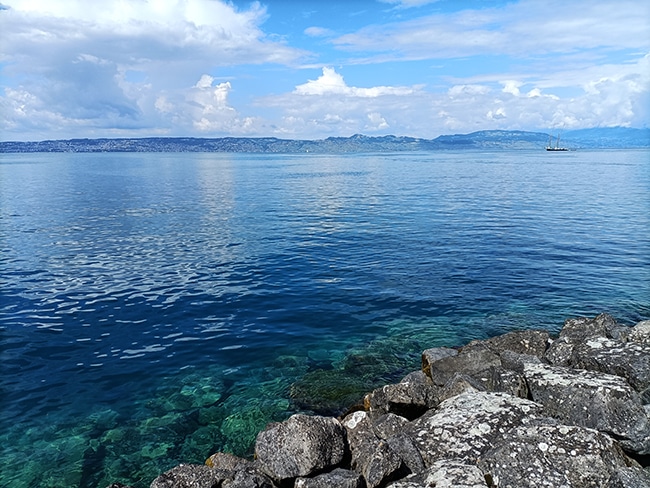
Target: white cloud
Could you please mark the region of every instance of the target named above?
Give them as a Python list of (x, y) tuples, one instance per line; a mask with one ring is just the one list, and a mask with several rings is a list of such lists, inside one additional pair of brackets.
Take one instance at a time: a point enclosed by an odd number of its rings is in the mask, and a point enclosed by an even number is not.
[[(40, 120), (44, 130), (53, 130), (58, 137), (77, 136), (81, 126), (89, 136), (109, 129), (112, 134), (130, 130), (158, 132), (169, 130), (190, 132), (196, 124), (181, 113), (175, 120), (188, 122), (186, 126), (169, 125), (168, 118), (160, 119), (161, 108), (179, 107), (175, 100), (195, 96), (199, 86), (192, 87), (201, 74), (209, 69), (236, 64), (245, 59), (248, 64), (269, 63), (292, 64), (306, 53), (268, 38), (260, 28), (267, 16), (265, 8), (255, 1), (247, 10), (239, 10), (231, 3), (215, 0), (132, 0), (106, 0), (90, 4), (84, 0), (6, 0), (8, 8), (0, 11), (0, 28), (2, 36), (0, 59), (3, 63), (2, 105), (10, 110), (0, 114), (0, 131), (18, 130), (20, 117), (33, 117), (32, 126)], [(225, 87), (212, 87), (210, 103), (201, 98), (203, 110), (217, 110), (219, 98), (225, 99)], [(199, 117), (200, 128), (216, 127), (211, 118)], [(127, 73), (140, 73), (140, 81), (129, 81)]]
[(380, 86), (365, 88), (351, 87), (346, 84), (342, 76), (332, 68), (324, 67), (322, 70), (322, 74), (317, 80), (309, 80), (307, 83), (296, 86), (295, 93), (302, 95), (324, 95), (333, 94), (353, 97), (372, 98), (389, 95), (408, 95), (414, 93), (414, 88), (408, 87), (402, 87)]

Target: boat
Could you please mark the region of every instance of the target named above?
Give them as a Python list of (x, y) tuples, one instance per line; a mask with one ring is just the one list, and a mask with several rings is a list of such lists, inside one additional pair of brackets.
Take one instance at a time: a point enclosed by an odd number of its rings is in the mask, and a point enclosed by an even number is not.
[(558, 134), (555, 145), (554, 146), (552, 145), (553, 137), (552, 135), (549, 135), (549, 141), (547, 147), (546, 145), (546, 150), (549, 151), (568, 151), (568, 148), (560, 147), (559, 145), (560, 139), (560, 135)]

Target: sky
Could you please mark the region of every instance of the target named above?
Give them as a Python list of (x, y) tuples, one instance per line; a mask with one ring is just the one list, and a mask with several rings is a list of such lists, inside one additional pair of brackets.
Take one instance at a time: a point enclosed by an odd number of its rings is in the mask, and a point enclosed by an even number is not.
[(490, 129), (552, 131), (613, 126), (648, 128), (650, 120), (650, 2), (643, 0), (260, 0), (0, 0), (0, 141), (112, 137), (274, 137), (290, 139), (316, 139), (357, 134), (376, 136), (391, 134), (426, 138)]

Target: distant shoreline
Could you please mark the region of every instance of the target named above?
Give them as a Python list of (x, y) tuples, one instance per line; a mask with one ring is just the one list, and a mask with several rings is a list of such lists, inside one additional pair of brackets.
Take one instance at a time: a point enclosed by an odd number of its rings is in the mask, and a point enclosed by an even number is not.
[[(121, 153), (152, 152), (257, 153), (282, 154), (390, 152), (407, 152), (463, 149), (498, 150), (544, 150), (548, 142), (549, 134), (539, 132), (490, 130), (464, 134), (444, 135), (431, 139), (389, 135), (383, 136), (369, 136), (358, 134), (348, 137), (332, 137), (316, 140), (281, 139), (273, 137), (231, 137), (211, 138), (177, 137), (110, 138), (27, 141), (0, 141), (0, 153), (87, 153), (110, 152)], [(584, 149), (631, 149), (650, 148), (650, 129), (616, 128), (609, 128), (568, 131), (563, 134), (563, 143), (569, 150)]]

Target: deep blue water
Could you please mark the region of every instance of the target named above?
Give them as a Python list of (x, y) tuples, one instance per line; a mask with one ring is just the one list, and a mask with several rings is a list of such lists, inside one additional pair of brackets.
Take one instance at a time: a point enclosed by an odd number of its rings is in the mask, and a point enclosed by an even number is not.
[(608, 312), (628, 325), (650, 317), (650, 151), (534, 152), (450, 152), (367, 155), (66, 154), (0, 154), (1, 241), (0, 352), (0, 486), (103, 487), (113, 480), (146, 487), (157, 474), (182, 461), (201, 462), (217, 449), (248, 455), (256, 432), (270, 420), (281, 420), (297, 410), (334, 414), (359, 399), (362, 393), (419, 367), (419, 353), (428, 346), (455, 345), (519, 328), (544, 328), (557, 332), (567, 317)]

